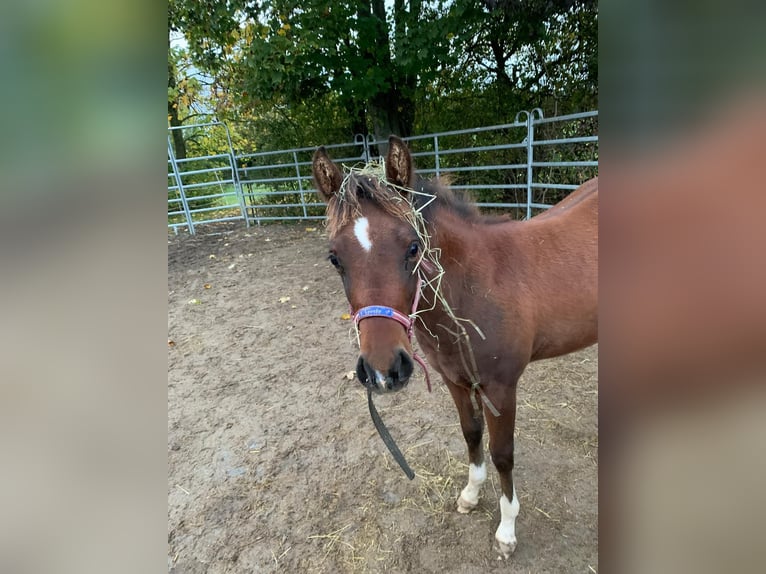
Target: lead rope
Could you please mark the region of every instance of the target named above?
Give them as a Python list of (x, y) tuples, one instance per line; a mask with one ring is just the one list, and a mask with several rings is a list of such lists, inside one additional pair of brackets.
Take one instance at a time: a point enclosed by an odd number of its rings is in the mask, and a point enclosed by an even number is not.
[[(363, 318), (376, 316), (390, 318), (400, 323), (405, 327), (409, 341), (412, 342), (414, 316), (420, 299), (421, 291), (424, 280), (419, 275), (418, 284), (410, 316), (403, 314), (392, 308), (384, 306), (371, 306), (365, 307), (353, 314), (356, 329)], [(407, 462), (388, 430), (374, 405), (371, 386), (367, 386), (368, 406), (372, 421), (379, 435), (393, 457), (410, 481), (414, 479), (415, 474)], [(425, 361), (413, 350), (413, 358), (423, 369), (425, 376), (428, 391), (431, 392), (430, 376)]]
[[(415, 317), (421, 294), (422, 287), (426, 282), (419, 274), (417, 288), (412, 308), (411, 314), (408, 316), (390, 307), (384, 306), (367, 306), (352, 314), (354, 318), (354, 323), (357, 330), (360, 320), (369, 317), (386, 317), (397, 321), (405, 327), (409, 341), (412, 342)], [(375, 407), (372, 398), (372, 388), (368, 385), (367, 392), (369, 411), (374, 425), (384, 443), (395, 460), (408, 478), (413, 481), (415, 475), (392, 437)], [(480, 412), (476, 394), (480, 398), (494, 416), (499, 417), (499, 413), (481, 388), (479, 381), (475, 380), (471, 386), (470, 396), (473, 408), (476, 415)], [(416, 353), (413, 348), (413, 358), (422, 368), (425, 376), (428, 392), (432, 391), (429, 372), (425, 360)]]
[(384, 443), (395, 460), (410, 480), (414, 480), (415, 474), (410, 467), (384, 424), (375, 407), (372, 398), (372, 391), (371, 387), (367, 387), (367, 394), (369, 411), (375, 427)]

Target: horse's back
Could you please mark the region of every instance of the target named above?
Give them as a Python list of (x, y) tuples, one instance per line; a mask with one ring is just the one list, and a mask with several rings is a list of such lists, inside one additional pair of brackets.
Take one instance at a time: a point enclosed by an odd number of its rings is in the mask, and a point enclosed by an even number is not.
[(597, 214), (598, 204), (598, 177), (587, 181), (581, 185), (566, 197), (552, 207), (533, 218), (536, 220), (547, 219), (552, 217), (563, 216), (572, 211), (577, 207), (577, 211), (584, 211), (584, 208), (595, 209)]
[(534, 286), (537, 327), (532, 360), (561, 355), (597, 342), (598, 303), (598, 182), (596, 178), (586, 182), (566, 198), (546, 212), (525, 223), (528, 251), (535, 263), (531, 276)]

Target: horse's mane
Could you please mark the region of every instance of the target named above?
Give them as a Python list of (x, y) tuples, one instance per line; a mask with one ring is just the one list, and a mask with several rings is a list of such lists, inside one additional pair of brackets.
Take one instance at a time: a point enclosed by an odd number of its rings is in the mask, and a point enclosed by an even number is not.
[(413, 209), (418, 210), (427, 223), (433, 222), (437, 210), (448, 210), (467, 222), (493, 223), (507, 221), (507, 217), (491, 217), (482, 215), (475, 205), (471, 196), (461, 190), (454, 190), (450, 187), (451, 179), (448, 175), (429, 180), (418, 176), (412, 190), (399, 189), (384, 184), (378, 176), (364, 171), (354, 170), (345, 178), (339, 192), (331, 197), (327, 206), (327, 225), (330, 237), (334, 237), (344, 226), (361, 213), (360, 200), (370, 200), (387, 213), (402, 220), (407, 220)]
[[(433, 221), (434, 213), (439, 209), (445, 209), (470, 222), (482, 221), (486, 218), (478, 210), (471, 195), (463, 190), (455, 190), (450, 187), (452, 180), (449, 176), (443, 176), (434, 180), (429, 180), (418, 177), (414, 187), (418, 193), (412, 194), (412, 206), (422, 211), (423, 217), (428, 222)], [(436, 200), (429, 202), (430, 196), (435, 196)]]

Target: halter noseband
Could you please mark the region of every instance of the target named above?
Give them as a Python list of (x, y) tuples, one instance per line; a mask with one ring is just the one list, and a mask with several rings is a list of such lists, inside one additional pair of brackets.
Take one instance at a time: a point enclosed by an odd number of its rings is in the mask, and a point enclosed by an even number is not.
[[(407, 315), (391, 307), (379, 305), (373, 305), (364, 307), (353, 313), (353, 317), (356, 329), (358, 329), (359, 323), (364, 319), (372, 317), (380, 317), (392, 319), (400, 323), (406, 330), (408, 341), (412, 343), (412, 338), (416, 313), (421, 295), (421, 290), (424, 283), (422, 276), (418, 274), (416, 293), (414, 298), (410, 315)], [(431, 392), (430, 376), (424, 359), (417, 354), (413, 349), (412, 357), (422, 368), (425, 375), (428, 391)]]

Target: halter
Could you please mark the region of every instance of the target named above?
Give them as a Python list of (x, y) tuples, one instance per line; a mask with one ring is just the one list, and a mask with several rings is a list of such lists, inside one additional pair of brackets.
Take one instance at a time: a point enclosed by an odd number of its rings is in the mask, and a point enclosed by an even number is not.
[[(367, 318), (374, 317), (382, 317), (392, 319), (400, 323), (406, 330), (408, 341), (412, 344), (412, 340), (415, 318), (415, 314), (417, 310), (421, 294), (422, 287), (425, 282), (419, 272), (415, 297), (413, 301), (411, 313), (407, 315), (391, 307), (379, 305), (373, 305), (364, 307), (353, 313), (354, 322), (357, 329), (361, 321)], [(413, 349), (412, 357), (422, 368), (425, 375), (428, 391), (431, 392), (430, 376), (424, 359), (417, 354)]]

